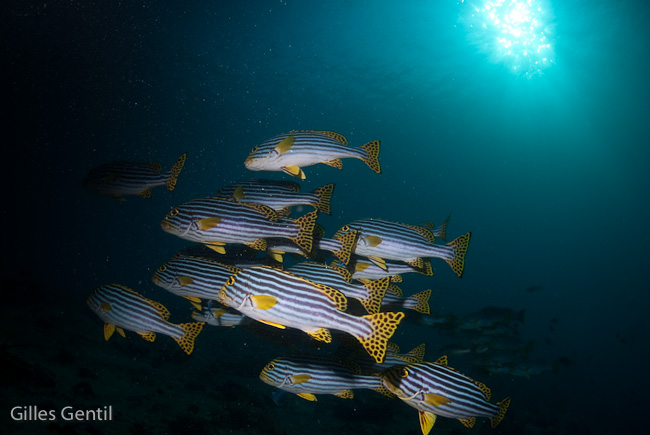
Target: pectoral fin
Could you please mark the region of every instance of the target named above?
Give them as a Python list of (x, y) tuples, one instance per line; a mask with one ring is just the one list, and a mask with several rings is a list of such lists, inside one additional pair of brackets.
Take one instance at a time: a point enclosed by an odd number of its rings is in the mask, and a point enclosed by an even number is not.
[(267, 310), (271, 308), (277, 304), (277, 300), (275, 297), (266, 295), (256, 295), (249, 297), (253, 308), (261, 310)]
[(221, 221), (221, 218), (217, 217), (211, 217), (209, 218), (204, 218), (197, 221), (200, 230), (205, 231), (209, 230), (213, 228), (218, 225)]
[(307, 374), (303, 374), (301, 375), (295, 375), (290, 377), (292, 383), (298, 385), (296, 384), (301, 384), (308, 381), (312, 378), (312, 376)]
[(435, 406), (440, 406), (451, 402), (451, 399), (445, 397), (437, 394), (431, 394), (425, 393), (424, 395), (423, 393), (424, 401), (424, 402), (430, 405)]
[(275, 151), (279, 154), (277, 155), (281, 155), (285, 153), (290, 150), (294, 143), (295, 139), (296, 138), (292, 135), (287, 137), (278, 143), (279, 144), (275, 147)]

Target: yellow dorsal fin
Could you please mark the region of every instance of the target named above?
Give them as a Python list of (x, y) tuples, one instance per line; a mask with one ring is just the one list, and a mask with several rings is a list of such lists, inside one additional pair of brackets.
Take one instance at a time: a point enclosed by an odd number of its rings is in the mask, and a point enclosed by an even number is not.
[(313, 284), (326, 295), (330, 298), (336, 307), (340, 311), (347, 311), (347, 299), (345, 295), (340, 291), (332, 287), (323, 284), (315, 283)]
[(399, 354), (400, 352), (400, 346), (393, 342), (388, 342), (387, 345), (387, 352), (390, 353), (395, 354)]
[(160, 162), (150, 162), (152, 163), (147, 163), (146, 166), (152, 170), (157, 174), (159, 174), (162, 170), (162, 166)]
[(298, 385), (308, 381), (312, 378), (312, 376), (308, 374), (297, 374), (299, 375), (294, 375), (290, 377), (293, 384), (294, 384)]
[(265, 216), (265, 218), (271, 222), (276, 222), (278, 218), (278, 213), (272, 208), (266, 205), (260, 204), (243, 204), (247, 207), (253, 209), (257, 211), (261, 214)]
[(285, 153), (291, 149), (295, 141), (295, 136), (291, 135), (282, 140), (276, 146), (274, 150), (280, 155), (281, 155)]
[(484, 396), (486, 401), (489, 401), (491, 398), (491, 389), (484, 384), (478, 381), (473, 380), (474, 384), (480, 389)]
[(249, 298), (255, 309), (262, 310), (267, 310), (271, 308), (277, 304), (277, 298), (267, 295), (254, 295)]
[(447, 366), (448, 364), (448, 359), (447, 355), (444, 355), (440, 357), (433, 363), (435, 364)]
[(110, 339), (110, 338), (113, 334), (116, 328), (114, 324), (106, 323), (104, 326), (104, 337), (106, 341)]
[(304, 399), (311, 401), (317, 401), (317, 400), (314, 394), (308, 393), (297, 393), (298, 396)]
[(407, 228), (411, 229), (423, 237), (430, 243), (434, 243), (435, 239), (435, 237), (431, 230), (427, 228), (420, 226), (415, 225), (403, 224)]
[(341, 144), (344, 145), (348, 145), (348, 140), (341, 134), (336, 132), (330, 131), (320, 131), (312, 130), (311, 132), (325, 135), (335, 140)]
[(434, 414), (429, 412), (419, 411), (419, 419), (421, 428), (423, 435), (428, 435), (435, 423), (437, 416)]
[(170, 316), (170, 312), (165, 306), (158, 302), (150, 299), (146, 298), (143, 297), (144, 300), (157, 310), (163, 320), (168, 320)]
[(403, 279), (401, 275), (394, 275), (392, 276), (391, 277), (391, 282), (394, 283), (403, 282)]
[(420, 257), (413, 259), (405, 260), (403, 261), (412, 267), (418, 269), (423, 269), (424, 267), (424, 259)]
[(197, 222), (199, 229), (203, 231), (207, 231), (215, 227), (221, 222), (221, 218), (217, 217), (211, 217), (207, 218), (199, 219)]
[(416, 362), (420, 362), (424, 361), (424, 359), (426, 348), (426, 343), (423, 342), (410, 351), (408, 354), (409, 355), (413, 357), (418, 361)]

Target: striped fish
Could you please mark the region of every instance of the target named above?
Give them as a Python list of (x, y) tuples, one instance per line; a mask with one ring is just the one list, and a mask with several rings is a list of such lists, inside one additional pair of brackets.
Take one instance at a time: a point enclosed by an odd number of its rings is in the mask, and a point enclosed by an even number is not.
[(433, 426), (437, 416), (459, 419), (466, 427), (474, 427), (476, 417), (488, 417), (494, 429), (503, 418), (510, 403), (510, 397), (496, 404), (489, 403), (491, 394), (490, 389), (482, 383), (475, 381), (447, 366), (447, 360), (446, 355), (435, 362), (426, 362), (392, 367), (381, 374), (385, 386), (402, 400), (419, 411), (420, 423), (423, 435), (427, 435)]
[(373, 314), (379, 312), (385, 294), (390, 282), (388, 277), (375, 281), (368, 281), (362, 284), (357, 284), (351, 283), (351, 276), (348, 270), (340, 267), (330, 266), (309, 262), (302, 262), (294, 265), (287, 270), (294, 274), (317, 283), (323, 284), (341, 291), (348, 298), (353, 298), (359, 301), (364, 307), (368, 313)]
[(231, 327), (243, 325), (253, 322), (253, 320), (246, 316), (239, 313), (233, 313), (224, 308), (201, 307), (201, 310), (195, 310), (191, 313), (191, 317), (196, 321), (203, 322), (213, 326), (227, 326)]
[(320, 187), (308, 193), (300, 193), (300, 185), (294, 182), (257, 179), (251, 179), (230, 184), (219, 190), (215, 196), (229, 198), (244, 203), (265, 205), (272, 208), (281, 215), (290, 215), (292, 206), (303, 205), (310, 205), (322, 213), (331, 214), (330, 204), (335, 185), (329, 184)]
[(105, 322), (104, 335), (107, 341), (115, 331), (124, 336), (124, 329), (136, 332), (146, 340), (151, 342), (155, 341), (156, 333), (160, 333), (172, 337), (187, 354), (191, 354), (194, 348), (194, 341), (203, 328), (204, 323), (198, 322), (175, 324), (168, 322), (170, 312), (162, 304), (146, 298), (128, 287), (117, 284), (102, 285), (87, 299), (87, 303), (91, 310)]
[[(432, 292), (431, 288), (407, 297), (403, 297), (395, 293), (396, 286), (392, 285), (388, 287), (390, 291), (386, 292), (381, 304), (382, 308), (393, 309), (410, 309), (423, 314), (430, 314), (429, 300)], [(368, 280), (362, 280), (362, 282), (366, 282)]]
[(245, 162), (246, 169), (257, 171), (283, 171), (288, 174), (303, 179), (307, 178), (301, 168), (319, 163), (342, 169), (342, 158), (356, 158), (361, 160), (377, 173), (381, 173), (379, 160), (380, 140), (372, 141), (358, 148), (347, 147), (348, 142), (345, 137), (337, 133), (329, 131), (292, 131), (274, 137), (253, 148)]
[(433, 222), (428, 222), (422, 225), (422, 226), (429, 229), (436, 238), (440, 238), (446, 241), (446, 233), (449, 220), (451, 215), (450, 214), (440, 226), (436, 227)]
[(269, 207), (256, 204), (245, 204), (226, 199), (214, 197), (207, 197), (190, 201), (179, 206), (170, 211), (161, 223), (163, 230), (187, 240), (202, 243), (220, 253), (225, 253), (224, 245), (230, 243), (244, 244), (255, 249), (266, 250), (266, 238), (278, 237), (289, 239), (308, 252), (312, 251), (313, 230), (319, 211), (315, 210), (295, 220), (287, 219), (278, 219), (277, 213)]
[(168, 172), (162, 173), (162, 167), (160, 163), (143, 163), (123, 161), (118, 161), (105, 164), (91, 170), (83, 180), (83, 186), (101, 195), (112, 197), (123, 201), (125, 195), (136, 195), (146, 198), (151, 198), (151, 189), (158, 186), (165, 185), (171, 192), (175, 187), (178, 176), (185, 163), (187, 154), (183, 153)]
[(467, 233), (444, 245), (434, 244), (434, 236), (427, 228), (379, 219), (366, 219), (353, 222), (343, 227), (334, 235), (335, 239), (351, 229), (359, 231), (358, 238), (353, 253), (367, 257), (380, 267), (385, 267), (385, 260), (399, 260), (419, 269), (425, 268), (424, 258), (432, 257), (444, 259), (459, 277), (463, 275), (465, 258), (471, 234)]
[(229, 278), (219, 294), (219, 301), (258, 321), (283, 329), (289, 327), (300, 329), (315, 339), (329, 343), (332, 339), (329, 328), (349, 333), (356, 338), (376, 361), (382, 362), (385, 357), (387, 341), (394, 333), (405, 313), (384, 312), (358, 317), (345, 313), (348, 301), (344, 294), (334, 288), (305, 279), (288, 272), (263, 266), (245, 269)]
[(203, 258), (187, 256), (176, 256), (158, 268), (152, 277), (153, 283), (178, 296), (183, 297), (195, 303), (201, 304), (201, 300), (217, 300), (220, 289), (230, 276), (239, 271), (239, 267), (225, 265), (215, 261)]
[(336, 359), (317, 356), (297, 355), (286, 357), (277, 358), (267, 364), (261, 372), (259, 377), (265, 383), (296, 395), (310, 401), (316, 401), (316, 394), (329, 394), (349, 399), (354, 397), (353, 389), (372, 389), (384, 394), (388, 394), (379, 377), (375, 376), (362, 375), (360, 367), (353, 363), (340, 361)]
[(407, 273), (418, 273), (433, 277), (433, 271), (429, 258), (424, 258), (422, 262), (424, 267), (420, 269), (412, 266), (403, 262), (385, 260), (381, 266), (363, 257), (354, 254), (351, 258), (351, 263), (352, 277), (355, 279), (379, 279), (387, 276), (392, 277)]

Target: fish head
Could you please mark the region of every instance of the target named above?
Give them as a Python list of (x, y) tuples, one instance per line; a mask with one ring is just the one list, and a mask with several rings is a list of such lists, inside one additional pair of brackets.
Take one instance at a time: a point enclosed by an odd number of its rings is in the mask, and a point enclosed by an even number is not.
[(91, 294), (86, 301), (89, 308), (98, 316), (104, 321), (107, 312), (111, 311), (111, 307), (109, 303), (105, 301), (101, 294), (101, 287)]
[(246, 159), (244, 163), (246, 168), (253, 171), (259, 171), (264, 170), (267, 162), (271, 155), (271, 150), (267, 150), (259, 146), (255, 146), (251, 151), (249, 155)]
[(237, 273), (229, 277), (224, 284), (220, 290), (217, 296), (219, 302), (227, 306), (238, 308), (241, 304), (241, 298), (238, 297), (237, 289), (235, 285), (237, 276)]
[(197, 219), (193, 215), (191, 207), (179, 206), (173, 209), (165, 216), (161, 222), (161, 227), (165, 232), (176, 235), (183, 238), (187, 236), (194, 227), (196, 227), (196, 223)]
[(383, 385), (392, 393), (401, 399), (407, 398), (407, 394), (404, 387), (405, 382), (404, 380), (409, 377), (410, 373), (408, 365), (395, 365), (384, 371), (380, 375)]
[(278, 387), (281, 383), (277, 376), (278, 371), (275, 369), (279, 359), (276, 358), (265, 366), (260, 373), (259, 378), (264, 382), (269, 385)]
[(176, 281), (177, 283), (176, 275), (174, 268), (170, 263), (165, 263), (158, 268), (154, 273), (152, 277), (152, 282), (157, 285), (168, 290), (172, 289), (176, 287), (180, 287), (180, 285), (175, 285)]

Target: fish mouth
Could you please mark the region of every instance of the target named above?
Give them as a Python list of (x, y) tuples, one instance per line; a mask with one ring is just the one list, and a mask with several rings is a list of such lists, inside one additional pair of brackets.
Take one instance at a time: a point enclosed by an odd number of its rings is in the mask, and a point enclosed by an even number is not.
[(166, 218), (161, 221), (161, 227), (164, 231), (169, 233), (173, 231), (173, 227), (171, 223)]

